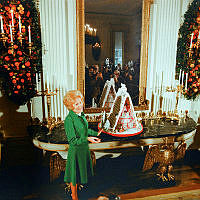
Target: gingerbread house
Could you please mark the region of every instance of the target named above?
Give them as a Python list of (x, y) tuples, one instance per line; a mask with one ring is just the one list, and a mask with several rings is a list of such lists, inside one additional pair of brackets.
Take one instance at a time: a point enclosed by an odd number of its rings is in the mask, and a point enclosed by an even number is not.
[(115, 83), (113, 78), (111, 78), (110, 81), (108, 79), (106, 82), (103, 89), (99, 102), (99, 107), (104, 108), (111, 108), (113, 104), (116, 94), (115, 87)]
[(122, 88), (119, 88), (109, 114), (106, 116), (105, 112), (104, 112), (100, 126), (104, 131), (105, 132), (111, 135), (115, 136), (124, 137), (129, 136), (136, 135), (142, 132), (143, 130), (142, 124), (137, 119), (133, 104), (130, 96), (125, 85), (123, 83), (121, 87)]

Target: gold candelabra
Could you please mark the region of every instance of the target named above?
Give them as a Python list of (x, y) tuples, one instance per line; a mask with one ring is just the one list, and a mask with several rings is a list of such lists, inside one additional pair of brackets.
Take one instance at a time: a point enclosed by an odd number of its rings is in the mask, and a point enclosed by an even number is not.
[(50, 127), (55, 120), (51, 115), (51, 97), (55, 95), (57, 95), (57, 94), (59, 90), (57, 88), (53, 91), (52, 91), (47, 88), (47, 89), (43, 91), (39, 91), (37, 92), (37, 96), (45, 96), (47, 97), (47, 101), (46, 104), (47, 102), (47, 107), (48, 119), (47, 126)]
[[(22, 26), (20, 14), (16, 11), (12, 9), (9, 11), (4, 11), (0, 17), (0, 41), (4, 42), (3, 43), (3, 46), (6, 47), (8, 42), (8, 47), (9, 45), (8, 49), (10, 49), (10, 53), (14, 54), (14, 45), (16, 40), (18, 40), (22, 47), (23, 40), (25, 39), (24, 35), (25, 31), (25, 26)], [(31, 55), (32, 48), (31, 35), (31, 29), (29, 24), (28, 29), (28, 45), (27, 49), (29, 50), (29, 55)], [(3, 15), (5, 15), (5, 12), (10, 12), (12, 21), (11, 20), (11, 24), (7, 24), (8, 22), (7, 18)], [(17, 19), (14, 19), (16, 14), (19, 16)], [(11, 4), (15, 4), (15, 1), (12, 1)], [(7, 30), (4, 30), (5, 26), (7, 27)], [(9, 41), (9, 39), (10, 40), (10, 44)]]

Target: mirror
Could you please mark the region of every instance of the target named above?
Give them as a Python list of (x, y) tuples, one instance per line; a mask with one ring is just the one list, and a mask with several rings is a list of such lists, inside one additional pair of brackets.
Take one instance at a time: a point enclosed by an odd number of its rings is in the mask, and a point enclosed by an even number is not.
[[(139, 77), (138, 84), (138, 104), (138, 109), (142, 109), (142, 108), (145, 103), (146, 91), (147, 71), (148, 49), (148, 33), (150, 13), (150, 6), (153, 0), (138, 0), (133, 3), (138, 5), (136, 13), (133, 7), (128, 6), (126, 9), (121, 6), (126, 5), (126, 1), (118, 1), (118, 7), (121, 3), (120, 9), (117, 13), (113, 13), (115, 10), (109, 11), (107, 6), (102, 8), (97, 3), (104, 2), (110, 3), (114, 2), (110, 0), (105, 1), (77, 0), (77, 39), (78, 43), (77, 47), (78, 53), (77, 66), (78, 74), (78, 89), (82, 91), (83, 94), (86, 94), (86, 99), (88, 95), (85, 85), (85, 73), (89, 73), (85, 69), (85, 60), (88, 65), (100, 66), (98, 70), (102, 67), (103, 63), (105, 64), (105, 58), (109, 57), (110, 60), (116, 68), (117, 63), (113, 63), (117, 60), (115, 44), (116, 33), (121, 33), (122, 53), (118, 60), (118, 62), (121, 57), (122, 61), (122, 65), (127, 64), (131, 60), (135, 65), (134, 67), (138, 66), (139, 71), (138, 76)], [(90, 26), (97, 29), (96, 35), (99, 37), (101, 49), (100, 52), (97, 52), (98, 55), (95, 61), (94, 55), (94, 51), (92, 51), (93, 47), (85, 44), (85, 26), (87, 22)], [(139, 16), (140, 14), (140, 20), (141, 24), (133, 27), (129, 24), (133, 24), (135, 15), (135, 13)], [(96, 4), (96, 8), (88, 7), (88, 3), (92, 2)], [(106, 22), (102, 23), (102, 14), (106, 14), (106, 17), (103, 18), (108, 20)], [(133, 15), (128, 14), (128, 9), (131, 13), (132, 8)], [(135, 40), (134, 45), (130, 45), (131, 41)], [(119, 13), (119, 18), (115, 17)], [(128, 33), (132, 29), (132, 34)], [(131, 38), (130, 40), (130, 35), (135, 35)], [(126, 47), (130, 46), (130, 50)], [(105, 27), (107, 30), (105, 33)], [(129, 21), (132, 20), (132, 23)], [(107, 12), (111, 12), (110, 14)], [(99, 23), (95, 22), (99, 21)]]

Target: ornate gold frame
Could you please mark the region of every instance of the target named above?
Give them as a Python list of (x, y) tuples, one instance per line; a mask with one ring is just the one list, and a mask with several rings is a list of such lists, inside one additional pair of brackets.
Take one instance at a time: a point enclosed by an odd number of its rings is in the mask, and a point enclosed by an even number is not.
[[(146, 95), (147, 77), (148, 55), (148, 48), (149, 32), (150, 14), (150, 10), (151, 4), (155, 1), (153, 0), (143, 0), (142, 17), (142, 23), (141, 44), (141, 48), (140, 67), (140, 71), (139, 92), (139, 104), (144, 106), (146, 102)], [(77, 22), (76, 21), (77, 33), (77, 84), (77, 89), (81, 91), (83, 95), (84, 93), (85, 95), (85, 46), (84, 27), (85, 23), (84, 8), (84, 0), (76, 0), (76, 10), (77, 18), (76, 16)], [(142, 106), (141, 106), (141, 110), (145, 108)]]

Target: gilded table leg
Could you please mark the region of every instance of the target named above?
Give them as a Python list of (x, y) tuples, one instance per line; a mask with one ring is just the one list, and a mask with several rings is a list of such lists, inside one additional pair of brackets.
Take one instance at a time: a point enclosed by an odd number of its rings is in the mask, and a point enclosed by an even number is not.
[(175, 160), (181, 159), (184, 157), (186, 149), (186, 143), (183, 142), (179, 144), (177, 148), (174, 148), (174, 143), (167, 143), (156, 145), (151, 146), (147, 152), (144, 163), (143, 170), (144, 171), (151, 169), (157, 162), (158, 165), (157, 172), (156, 174), (158, 178), (161, 182), (168, 182), (175, 181), (175, 177), (171, 174), (173, 167), (172, 165)]
[(94, 152), (90, 150), (91, 157), (92, 161), (93, 169), (95, 168), (96, 164), (96, 157)]
[(61, 172), (65, 170), (66, 162), (66, 160), (62, 159), (63, 158), (59, 155), (60, 154), (56, 152), (52, 154), (51, 153), (50, 160), (50, 182), (54, 181), (54, 180), (60, 176)]

